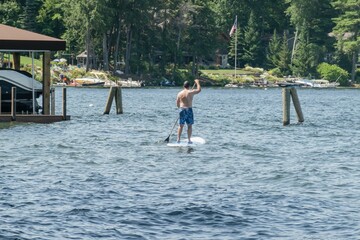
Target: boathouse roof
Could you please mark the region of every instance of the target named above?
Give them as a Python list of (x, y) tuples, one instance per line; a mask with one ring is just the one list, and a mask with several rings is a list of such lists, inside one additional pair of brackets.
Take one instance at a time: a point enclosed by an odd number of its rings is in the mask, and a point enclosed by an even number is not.
[(30, 51), (34, 50), (41, 51), (52, 51), (65, 50), (66, 46), (66, 42), (63, 40), (36, 33), (29, 31), (9, 26), (0, 24), (0, 50), (19, 50)]

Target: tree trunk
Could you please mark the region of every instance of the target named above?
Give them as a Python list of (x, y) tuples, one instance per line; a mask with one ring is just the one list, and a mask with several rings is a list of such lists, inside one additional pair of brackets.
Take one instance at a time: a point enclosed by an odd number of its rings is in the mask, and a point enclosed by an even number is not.
[(354, 83), (355, 83), (356, 72), (356, 68), (357, 58), (358, 54), (357, 51), (355, 51), (353, 52), (352, 61), (352, 65), (351, 78), (351, 82)]
[(121, 21), (120, 17), (119, 17), (117, 33), (115, 48), (114, 57), (115, 65), (114, 69), (114, 73), (118, 70), (119, 56), (119, 49), (121, 33)]
[(131, 26), (129, 25), (127, 29), (127, 39), (126, 48), (125, 65), (125, 74), (129, 74), (130, 70), (130, 63), (131, 47), (132, 35)]
[(89, 70), (90, 58), (90, 35), (89, 28), (87, 28), (86, 37), (86, 57), (87, 55), (86, 60), (86, 72), (90, 71)]
[(292, 49), (291, 56), (291, 66), (292, 64), (296, 48), (296, 46), (298, 35), (298, 29), (296, 28), (295, 36), (294, 37)]
[(106, 33), (103, 33), (103, 67), (104, 71), (109, 71), (109, 56), (108, 52), (107, 37)]

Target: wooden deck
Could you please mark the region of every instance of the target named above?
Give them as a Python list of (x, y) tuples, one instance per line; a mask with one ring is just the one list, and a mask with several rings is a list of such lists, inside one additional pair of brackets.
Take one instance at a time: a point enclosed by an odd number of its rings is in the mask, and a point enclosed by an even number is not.
[(13, 118), (10, 114), (6, 115), (7, 114), (4, 114), (0, 115), (0, 122), (22, 122), (41, 123), (51, 123), (63, 121), (70, 120), (70, 116), (67, 116), (65, 117), (61, 115), (16, 115), (14, 120)]

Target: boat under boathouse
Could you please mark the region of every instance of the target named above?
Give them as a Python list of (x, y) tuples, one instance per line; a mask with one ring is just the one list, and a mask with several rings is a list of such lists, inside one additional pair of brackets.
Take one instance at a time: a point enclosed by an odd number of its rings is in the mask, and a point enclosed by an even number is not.
[[(51, 123), (71, 119), (66, 113), (66, 88), (63, 88), (63, 94), (62, 115), (55, 115), (55, 102), (52, 88), (51, 87), (50, 62), (51, 52), (65, 50), (67, 43), (63, 40), (9, 26), (0, 24), (0, 52), (7, 54), (12, 54), (12, 62), (6, 66), (9, 68), (0, 68), (0, 122), (9, 122), (13, 121), (22, 122)], [(34, 53), (38, 53), (42, 54), (42, 84), (34, 79), (33, 70), (31, 74), (20, 70), (20, 53), (30, 53), (34, 59)], [(41, 94), (42, 104), (38, 104), (37, 99)], [(32, 67), (34, 70), (34, 63)]]

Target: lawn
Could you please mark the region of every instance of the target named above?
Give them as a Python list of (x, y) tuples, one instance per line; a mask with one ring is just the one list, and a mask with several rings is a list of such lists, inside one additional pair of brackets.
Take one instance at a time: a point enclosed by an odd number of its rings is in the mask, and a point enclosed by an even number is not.
[[(30, 54), (29, 53), (30, 57), (25, 56), (21, 56), (21, 57), (20, 61), (21, 65), (27, 66), (25, 65), (32, 65), (32, 59)], [(42, 61), (35, 58), (34, 59), (34, 65), (38, 67), (42, 67)], [(4, 52), (4, 58), (5, 62), (7, 62), (9, 57), (9, 54), (5, 54)], [(10, 59), (11, 63), (13, 61), (13, 57), (11, 53), (10, 55)]]

